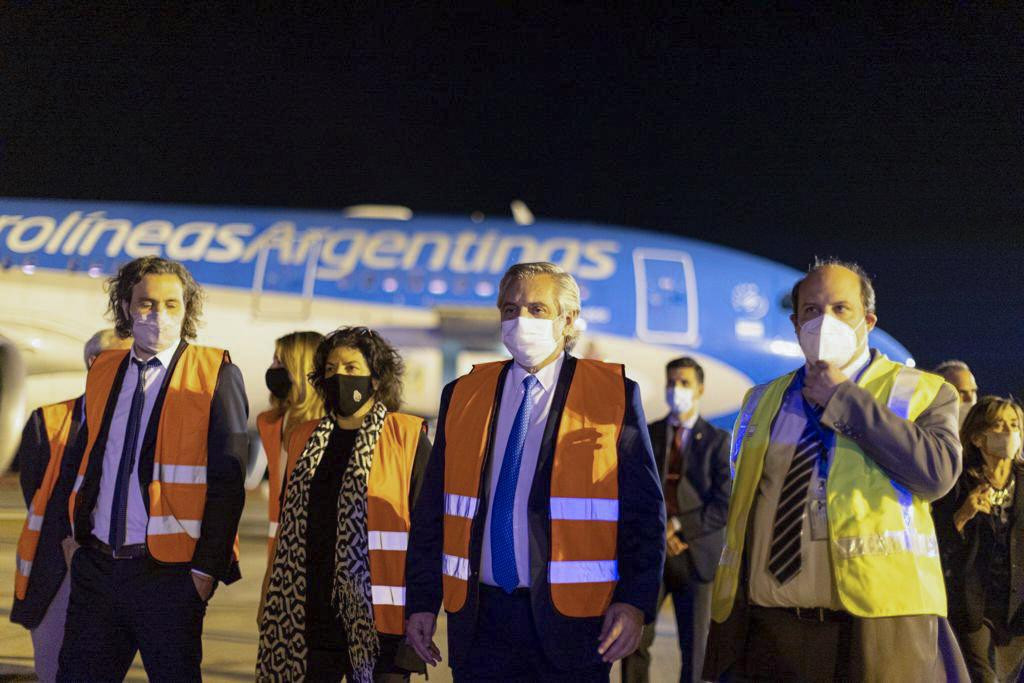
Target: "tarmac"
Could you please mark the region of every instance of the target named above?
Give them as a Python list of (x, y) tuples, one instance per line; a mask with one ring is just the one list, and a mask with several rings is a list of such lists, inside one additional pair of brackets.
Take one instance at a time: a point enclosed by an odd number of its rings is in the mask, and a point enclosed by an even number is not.
[[(266, 497), (260, 490), (249, 492), (240, 528), (242, 579), (234, 584), (220, 587), (208, 607), (203, 636), (203, 677), (209, 682), (253, 681), (258, 639), (257, 635), (256, 614), (265, 565)], [(0, 476), (0, 557), (4, 558), (0, 563), (0, 681), (34, 681), (32, 644), (28, 630), (9, 621), (14, 581), (14, 560), (17, 541), (26, 514), (16, 474)], [(676, 644), (676, 629), (670, 601), (666, 601), (656, 624), (657, 634), (652, 651), (651, 681), (655, 683), (677, 681), (680, 667), (679, 654)], [(447, 640), (443, 611), (435, 638), (442, 652), (442, 663), (429, 671), (429, 681), (443, 683), (453, 680), (447, 664)], [(140, 657), (136, 657), (126, 681), (147, 681)], [(611, 680), (618, 681), (620, 676), (617, 663), (612, 670)]]

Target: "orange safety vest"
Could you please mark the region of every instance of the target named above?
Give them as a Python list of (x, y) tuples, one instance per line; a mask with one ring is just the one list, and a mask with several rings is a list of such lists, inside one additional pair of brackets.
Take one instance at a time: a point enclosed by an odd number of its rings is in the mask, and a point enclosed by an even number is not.
[(269, 485), (268, 516), (268, 561), (272, 561), (274, 543), (279, 525), (281, 492), (283, 487), (288, 480), (308, 437), (297, 444), (295, 438), (291, 438), (286, 446), (287, 456), (283, 473), (281, 467), (283, 415), (272, 409), (258, 415), (256, 420), (258, 431), (267, 460)]
[[(376, 628), (379, 632), (400, 635), (404, 634), (405, 582), (405, 566), (411, 515), (409, 504), (412, 472), (423, 424), (422, 418), (400, 413), (388, 413), (376, 443), (368, 483), (367, 532), (370, 566), (372, 599)], [(320, 420), (312, 420), (296, 427), (290, 440), (289, 460), (296, 446), (296, 461)]]
[[(191, 560), (201, 529), (207, 490), (207, 442), (211, 403), (221, 366), (231, 361), (224, 350), (189, 344), (181, 354), (169, 379), (159, 421), (154, 455), (153, 476), (149, 486), (149, 516), (146, 540), (149, 552), (158, 561), (169, 563), (185, 563)], [(119, 350), (100, 353), (89, 371), (86, 388), (86, 417), (88, 440), (69, 505), (73, 525), (77, 494), (88, 468), (90, 457), (104, 455), (93, 453), (101, 428), (108, 399), (119, 368), (130, 351)], [(238, 542), (236, 537), (234, 555), (238, 556)]]
[[(603, 615), (609, 605), (618, 579), (617, 546), (619, 507), (617, 444), (625, 412), (625, 389), (623, 365), (578, 359), (559, 424), (550, 484), (551, 541), (548, 574), (552, 602), (558, 611), (568, 617), (591, 617)], [(498, 383), (503, 368), (511, 360), (475, 365), (471, 373), (458, 379), (449, 403), (445, 426), (445, 506), (443, 552), (444, 608), (449, 612), (461, 611), (466, 601), (470, 571), (469, 549), (473, 522), (478, 512), (484, 466)]]
[(17, 547), (15, 586), (15, 595), (20, 601), (25, 599), (32, 567), (36, 555), (46, 508), (58, 479), (72, 424), (74, 420), (74, 409), (77, 399), (71, 399), (63, 402), (40, 407), (49, 444), (50, 456), (41, 485), (33, 496)]

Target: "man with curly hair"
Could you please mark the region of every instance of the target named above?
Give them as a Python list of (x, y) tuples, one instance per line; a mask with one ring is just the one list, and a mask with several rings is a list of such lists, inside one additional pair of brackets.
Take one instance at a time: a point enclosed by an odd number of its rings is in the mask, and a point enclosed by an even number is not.
[(244, 502), (244, 461), (248, 448), (246, 426), (248, 409), (241, 374), (226, 351), (188, 343), (195, 338), (202, 310), (203, 291), (182, 264), (149, 255), (124, 264), (108, 282), (109, 310), (119, 336), (135, 338), (130, 350), (102, 352), (89, 369), (85, 399), (86, 419), (75, 440), (60, 479), (71, 488), (69, 507), (70, 526), (64, 546), (71, 577), (71, 594), (57, 680), (123, 680), (138, 650), (151, 680), (200, 680), (202, 624), (208, 602), (218, 582), (230, 583), (240, 578), (236, 552), (236, 533)]

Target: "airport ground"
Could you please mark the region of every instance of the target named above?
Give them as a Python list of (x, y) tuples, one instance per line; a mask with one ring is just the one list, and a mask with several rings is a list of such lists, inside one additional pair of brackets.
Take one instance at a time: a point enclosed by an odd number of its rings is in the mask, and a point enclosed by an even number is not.
[[(258, 490), (249, 493), (240, 529), (243, 579), (233, 585), (220, 588), (211, 602), (205, 622), (203, 642), (203, 664), (204, 680), (211, 683), (252, 680), (257, 649), (257, 632), (255, 618), (265, 559), (266, 499)], [(0, 476), (0, 681), (35, 681), (32, 669), (32, 646), (28, 631), (8, 620), (12, 598), (15, 548), (25, 515), (17, 475)], [(678, 680), (679, 656), (675, 642), (676, 630), (669, 600), (658, 618), (651, 679), (654, 683)], [(430, 682), (443, 683), (452, 680), (450, 671), (444, 662), (430, 673)], [(145, 681), (146, 676), (138, 656), (126, 680)], [(436, 639), (446, 658), (446, 638), (444, 620), (442, 616)], [(613, 668), (612, 681), (619, 681), (618, 664)]]

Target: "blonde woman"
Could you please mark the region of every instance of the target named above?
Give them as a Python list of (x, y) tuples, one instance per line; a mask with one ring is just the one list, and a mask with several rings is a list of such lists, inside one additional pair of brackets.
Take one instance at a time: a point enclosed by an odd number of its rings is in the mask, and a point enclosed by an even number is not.
[(315, 352), (324, 335), (313, 331), (297, 331), (276, 339), (273, 361), (266, 372), (265, 379), (270, 395), (271, 408), (257, 416), (257, 425), (267, 464), (269, 483), (268, 517), (268, 562), (277, 530), (280, 508), (281, 493), (301, 449), (300, 443), (297, 451), (289, 446), (297, 425), (321, 418), (324, 414), (323, 400), (309, 384), (306, 378), (313, 369)]

